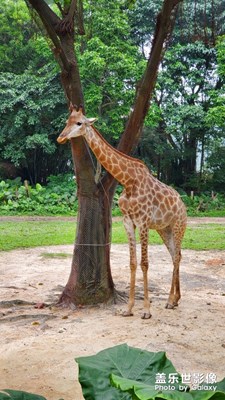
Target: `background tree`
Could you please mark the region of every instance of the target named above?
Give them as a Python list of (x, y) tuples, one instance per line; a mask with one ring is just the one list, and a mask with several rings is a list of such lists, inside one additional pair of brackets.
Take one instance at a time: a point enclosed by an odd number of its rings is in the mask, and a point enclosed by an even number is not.
[[(207, 123), (207, 115), (217, 94), (221, 99), (221, 94), (224, 90), (222, 79), (217, 70), (217, 57), (218, 49), (215, 45), (218, 37), (225, 31), (225, 5), (218, 1), (208, 2), (202, 0), (193, 2), (183, 2), (178, 14), (173, 36), (172, 44), (165, 54), (154, 95), (154, 103), (152, 109), (155, 114), (145, 121), (144, 138), (138, 149), (139, 155), (149, 163), (149, 155), (151, 161), (150, 165), (160, 178), (168, 183), (172, 183), (187, 190), (200, 190), (205, 187), (205, 178), (206, 160), (210, 150), (212, 142), (221, 134)], [(138, 42), (142, 43), (142, 48), (146, 47), (146, 37), (143, 33), (147, 28), (143, 29), (144, 19), (141, 23), (142, 31), (139, 27), (140, 21), (133, 16), (133, 31), (141, 36)], [(143, 5), (145, 12), (145, 19), (148, 20), (145, 0), (138, 0), (139, 10)]]
[(65, 116), (65, 101), (60, 84), (59, 67), (52, 62), (52, 54), (46, 41), (40, 34), (31, 19), (24, 1), (11, 2), (3, 0), (0, 5), (1, 17), (1, 38), (0, 55), (1, 59), (0, 76), (0, 91), (1, 109), (0, 135), (1, 161), (10, 162), (20, 169), (22, 177), (29, 180), (32, 184), (38, 182), (45, 183), (49, 175), (58, 173), (66, 170), (69, 152), (62, 148), (56, 151), (55, 137), (52, 132), (58, 129), (59, 124), (63, 124)]
[[(200, 191), (213, 186), (214, 180), (212, 158), (217, 147), (222, 145), (224, 134), (223, 124), (218, 125), (221, 113), (217, 112), (217, 118), (210, 118), (220, 107), (224, 91), (223, 76), (220, 72), (223, 65), (222, 56), (224, 52), (221, 35), (224, 31), (225, 4), (216, 0), (210, 2), (201, 0), (192, 2), (183, 1), (177, 15), (173, 36), (162, 63), (150, 110), (144, 122), (143, 134), (135, 155), (143, 159), (160, 179), (189, 191), (194, 189)], [(1, 5), (1, 34), (0, 51), (1, 55), (0, 76), (0, 175), (3, 179), (1, 165), (8, 162), (20, 168), (16, 172), (21, 174), (22, 179), (27, 179), (32, 183), (38, 182), (45, 183), (49, 174), (72, 171), (69, 146), (56, 146), (53, 130), (61, 131), (66, 117), (65, 99), (60, 88), (60, 67), (54, 60), (44, 33), (41, 21), (36, 18), (38, 28), (31, 19), (23, 1), (2, 0)], [(116, 145), (128, 116), (138, 82), (144, 70), (151, 46), (156, 16), (162, 4), (162, 0), (155, 2), (147, 0), (126, 1), (122, 3), (116, 2), (112, 4), (103, 0), (94, 5), (89, 1), (83, 2), (83, 15), (86, 35), (76, 35), (75, 46), (87, 109), (90, 115), (98, 115), (98, 127), (112, 145)], [(108, 20), (107, 29), (103, 29), (104, 20)], [(77, 20), (78, 30), (81, 26), (82, 21)], [(217, 184), (217, 190), (221, 191), (223, 187)]]
[(206, 169), (207, 173), (211, 179), (208, 179), (209, 188), (216, 191), (225, 193), (225, 144), (225, 100), (224, 96), (225, 88), (224, 84), (225, 74), (225, 36), (221, 36), (217, 43), (218, 76), (219, 80), (216, 88), (211, 91), (210, 102), (210, 106), (208, 109), (206, 116), (206, 123), (211, 133), (213, 140), (209, 141), (208, 151), (206, 159)]

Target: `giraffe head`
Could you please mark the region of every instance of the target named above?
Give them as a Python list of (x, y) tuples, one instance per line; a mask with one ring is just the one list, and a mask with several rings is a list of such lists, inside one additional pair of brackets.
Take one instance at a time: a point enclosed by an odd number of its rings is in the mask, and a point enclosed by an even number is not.
[(84, 116), (82, 107), (77, 108), (71, 104), (70, 107), (70, 115), (66, 125), (64, 129), (61, 133), (57, 139), (57, 143), (63, 144), (68, 140), (72, 138), (75, 138), (79, 136), (85, 136), (86, 132), (88, 126), (92, 125), (96, 120), (96, 118), (87, 118)]

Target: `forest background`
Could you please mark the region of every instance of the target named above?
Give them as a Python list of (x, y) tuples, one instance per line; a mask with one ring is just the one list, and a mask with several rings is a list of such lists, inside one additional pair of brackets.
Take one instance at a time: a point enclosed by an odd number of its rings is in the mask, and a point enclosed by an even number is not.
[[(169, 43), (161, 65), (151, 106), (144, 125), (142, 137), (133, 155), (143, 160), (159, 179), (174, 186), (178, 189), (192, 214), (217, 209), (217, 215), (224, 215), (225, 201), (225, 85), (225, 5), (218, 0), (210, 1), (202, 0), (197, 2), (183, 2), (176, 20), (173, 36)], [(77, 212), (77, 206), (70, 147), (57, 145), (56, 138), (63, 128), (68, 115), (66, 100), (61, 86), (59, 66), (54, 60), (47, 39), (30, 14), (24, 1), (3, 0), (0, 5), (0, 60), (0, 213), (73, 214)], [(78, 57), (87, 113), (91, 117), (98, 117), (97, 127), (106, 139), (115, 147), (126, 123), (138, 81), (143, 73), (152, 43), (148, 33), (154, 31), (155, 20), (162, 1), (140, 0), (134, 1), (112, 1), (100, 0), (94, 4), (91, 0), (83, 2), (84, 12), (85, 35), (79, 36), (75, 44)], [(119, 187), (115, 196), (115, 215), (117, 212), (116, 201), (121, 188)]]

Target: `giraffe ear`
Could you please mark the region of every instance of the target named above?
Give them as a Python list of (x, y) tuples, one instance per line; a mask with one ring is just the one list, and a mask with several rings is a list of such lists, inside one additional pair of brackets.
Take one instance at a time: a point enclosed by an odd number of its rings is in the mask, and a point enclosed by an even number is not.
[(91, 126), (97, 119), (98, 118), (88, 118), (88, 122), (90, 123)]
[(72, 113), (73, 110), (76, 109), (76, 106), (72, 104), (74, 103), (70, 102), (69, 109), (70, 112)]

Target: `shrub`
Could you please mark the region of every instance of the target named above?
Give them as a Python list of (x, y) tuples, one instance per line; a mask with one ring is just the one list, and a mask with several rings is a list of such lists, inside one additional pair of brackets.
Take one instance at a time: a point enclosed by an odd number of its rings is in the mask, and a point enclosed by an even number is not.
[(26, 180), (23, 184), (20, 179), (1, 181), (0, 184), (0, 212), (2, 215), (7, 214), (25, 214), (46, 215), (50, 214), (57, 215), (74, 215), (77, 211), (76, 186), (75, 180), (71, 174), (64, 174), (66, 175), (51, 176), (49, 177), (47, 186), (43, 186), (38, 183), (34, 186), (31, 186)]
[[(46, 187), (38, 183), (32, 187), (27, 181), (21, 182), (20, 178), (10, 180), (0, 181), (0, 215), (30, 215), (76, 215), (78, 207), (78, 203), (76, 195), (76, 182), (72, 174), (62, 174), (55, 176), (49, 176)], [(206, 215), (217, 216), (225, 216), (225, 196), (221, 194), (205, 193), (191, 197), (184, 192), (180, 192), (182, 198), (187, 207), (188, 214), (192, 216)], [(118, 184), (114, 197), (112, 215), (121, 215), (118, 205), (118, 200), (123, 188)]]
[(192, 196), (184, 195), (181, 196), (186, 206), (187, 206), (188, 214), (192, 216), (205, 215), (203, 214), (212, 215), (217, 215), (219, 216), (220, 214), (224, 216), (225, 214), (225, 196), (219, 193), (215, 194), (213, 192), (211, 193), (204, 193), (200, 195), (196, 195)]

